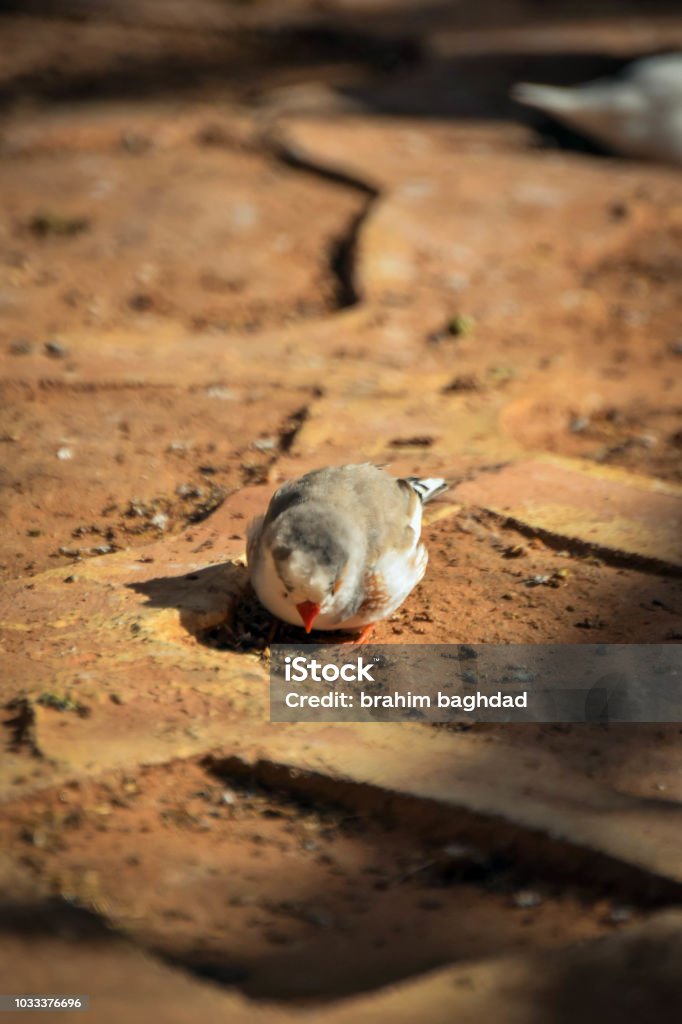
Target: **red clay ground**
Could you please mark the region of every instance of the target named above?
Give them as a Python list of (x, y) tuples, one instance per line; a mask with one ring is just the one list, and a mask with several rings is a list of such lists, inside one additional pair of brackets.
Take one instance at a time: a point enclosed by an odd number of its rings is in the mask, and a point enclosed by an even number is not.
[[(205, 757), (242, 739), (245, 763), (308, 764), (305, 742), (262, 726), (261, 666), (204, 644), (232, 586), (213, 570), (242, 553), (248, 515), (261, 510), (276, 483), (316, 465), (372, 459), (398, 472), (444, 473), (454, 486), (424, 529), (431, 560), (426, 578), (400, 612), (375, 630), (376, 643), (525, 642), (678, 643), (682, 638), (679, 526), (682, 442), (680, 299), (682, 216), (678, 171), (540, 145), (532, 128), (515, 122), (505, 89), (517, 76), (555, 64), (564, 80), (682, 40), (682, 18), (664, 5), (645, 20), (636, 6), (606, 4), (600, 19), (585, 5), (482, 4), (477, 15), (407, 4), (362, 10), (353, 4), (204, 4), (187, 24), (185, 5), (115, 5), (109, 22), (83, 16), (78, 4), (32, 4), (33, 17), (2, 14), (0, 25), (8, 54), (1, 77), (0, 188), (0, 474), (7, 765), (0, 836), (2, 899), (61, 897), (90, 909), (141, 949), (261, 1000), (328, 1003), (441, 967), (542, 950), (613, 933), (679, 901), (680, 874), (653, 854), (661, 818), (679, 812), (679, 729), (477, 728), (450, 738), (454, 777), (472, 751), (497, 750), (515, 796), (506, 815), (451, 808), (434, 822), (418, 815), (421, 747), (413, 749), (415, 785), (368, 783), (361, 737), (323, 762), (324, 792), (262, 777)], [(508, 516), (465, 493), (504, 465), (548, 455), (570, 458), (560, 472), (597, 473), (597, 544), (565, 489), (562, 528)], [(644, 851), (619, 860), (594, 823), (590, 839), (561, 831), (565, 770)], [(530, 827), (522, 812), (536, 759), (545, 766), (558, 827)], [(643, 498), (643, 518), (626, 544), (614, 541), (620, 485)], [(197, 620), (175, 613), (174, 587), (199, 572)], [(118, 735), (131, 752), (123, 768), (109, 755)], [(348, 800), (348, 777), (375, 795)], [(352, 1019), (379, 1019), (360, 999)], [(531, 479), (508, 499), (530, 503)], [(659, 496), (678, 511), (660, 523)], [(61, 709), (39, 704), (48, 691)]]

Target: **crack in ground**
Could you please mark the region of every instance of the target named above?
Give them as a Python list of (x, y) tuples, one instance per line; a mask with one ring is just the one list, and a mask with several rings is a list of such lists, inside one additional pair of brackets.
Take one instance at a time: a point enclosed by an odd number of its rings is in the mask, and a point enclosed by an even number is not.
[(44, 377), (33, 379), (17, 376), (4, 376), (0, 382), (0, 386), (4, 388), (20, 388), (26, 391), (37, 389), (43, 392), (47, 391), (71, 394), (91, 394), (101, 392), (141, 391), (162, 391), (191, 392), (202, 389), (195, 386), (185, 388), (177, 384), (152, 382), (122, 380), (96, 381), (69, 381), (58, 378)]
[(472, 506), (487, 514), (492, 520), (503, 526), (511, 528), (524, 537), (533, 538), (537, 537), (550, 548), (555, 551), (566, 551), (574, 558), (596, 557), (605, 565), (614, 568), (627, 569), (670, 578), (682, 578), (682, 567), (648, 556), (613, 549), (596, 542), (591, 542), (556, 533), (550, 530), (532, 526), (519, 519), (482, 506)]
[[(281, 457), (290, 453), (303, 426), (310, 416), (312, 403), (308, 403), (288, 415), (276, 433), (275, 438), (268, 441), (268, 450), (265, 460), (253, 465), (243, 466), (243, 485), (268, 484), (273, 469)], [(323, 391), (317, 387), (314, 391), (315, 397), (321, 397)]]
[(304, 424), (310, 418), (310, 405), (304, 405), (292, 414), (280, 430), (277, 454), (289, 454)]
[(317, 160), (286, 139), (278, 128), (265, 133), (261, 140), (263, 151), (284, 165), (318, 178), (355, 190), (366, 198), (362, 209), (350, 219), (345, 231), (331, 243), (329, 255), (329, 268), (336, 281), (336, 311), (350, 308), (359, 304), (363, 300), (362, 290), (357, 280), (357, 253), (360, 234), (374, 204), (381, 194), (381, 190), (366, 180), (340, 167), (336, 167)]
[(299, 146), (287, 139), (281, 128), (275, 124), (270, 126), (257, 137), (249, 141), (234, 139), (220, 129), (216, 129), (215, 144), (267, 157), (288, 168), (357, 192), (364, 197), (364, 205), (349, 221), (345, 229), (330, 242), (328, 268), (336, 284), (334, 305), (328, 312), (332, 314), (358, 305), (363, 299), (362, 290), (357, 281), (356, 260), (359, 238), (365, 223), (376, 201), (382, 195), (382, 190), (364, 178), (344, 168), (327, 164), (302, 150)]

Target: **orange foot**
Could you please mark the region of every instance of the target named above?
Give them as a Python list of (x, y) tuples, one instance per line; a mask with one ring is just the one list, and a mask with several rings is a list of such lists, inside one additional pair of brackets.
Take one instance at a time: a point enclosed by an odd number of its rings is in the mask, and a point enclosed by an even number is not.
[(353, 642), (358, 645), (368, 643), (375, 626), (373, 622), (363, 628), (357, 639)]
[(358, 643), (370, 643), (370, 638), (374, 632), (375, 623), (370, 623), (370, 625), (365, 627), (365, 629), (360, 634), (355, 642)]

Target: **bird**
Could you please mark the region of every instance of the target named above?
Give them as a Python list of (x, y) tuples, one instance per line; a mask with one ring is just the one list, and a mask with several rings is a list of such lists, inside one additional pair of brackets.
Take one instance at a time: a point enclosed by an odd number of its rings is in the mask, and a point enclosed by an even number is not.
[(651, 159), (678, 164), (682, 163), (682, 52), (643, 58), (631, 63), (616, 77), (602, 78), (572, 87), (565, 87), (522, 82), (513, 87), (511, 95), (514, 100), (548, 114), (618, 154), (630, 157)]
[(369, 463), (321, 468), (283, 485), (273, 495), (265, 514), (254, 519), (247, 530), (247, 561), (252, 586), (260, 602), (276, 618), (305, 629), (360, 633), (365, 639), (374, 623), (393, 614), (424, 576), (429, 556), (421, 540), (422, 506), (448, 487), (443, 478), (398, 478)]

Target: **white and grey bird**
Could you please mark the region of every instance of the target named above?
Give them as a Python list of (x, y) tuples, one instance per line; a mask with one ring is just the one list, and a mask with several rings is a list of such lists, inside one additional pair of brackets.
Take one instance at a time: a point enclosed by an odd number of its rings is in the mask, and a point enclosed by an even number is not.
[(567, 88), (541, 84), (517, 83), (510, 92), (514, 100), (548, 114), (616, 153), (630, 157), (651, 159), (682, 164), (682, 52), (639, 59), (629, 65), (616, 77), (599, 79), (580, 85)]
[(252, 585), (261, 603), (277, 618), (309, 630), (367, 631), (368, 626), (394, 613), (424, 575), (429, 556), (421, 539), (422, 505), (447, 488), (443, 479), (396, 478), (371, 464), (323, 468), (281, 486), (272, 497), (266, 514), (255, 519), (248, 528), (247, 557)]

